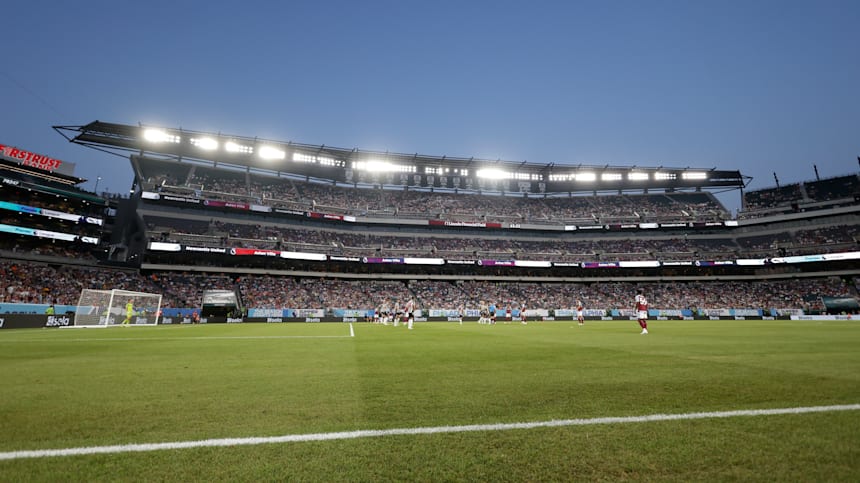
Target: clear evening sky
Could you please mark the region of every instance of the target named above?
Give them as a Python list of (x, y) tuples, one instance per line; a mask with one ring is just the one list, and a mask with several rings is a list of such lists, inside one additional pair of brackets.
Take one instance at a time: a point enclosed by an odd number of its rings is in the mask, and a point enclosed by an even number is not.
[[(773, 171), (782, 184), (814, 179), (813, 164), (822, 178), (858, 172), (860, 149), (860, 1), (461, 1), (325, 1), (245, 2), (123, 1), (49, 2), (34, 0), (4, 4), (0, 94), (4, 111), (0, 123), (0, 142), (77, 163), (76, 175), (90, 179), (83, 187), (93, 189), (97, 175), (103, 178), (98, 188), (127, 193), (132, 177), (128, 161), (68, 143), (50, 128), (54, 125), (82, 125), (94, 120), (131, 124), (139, 123), (347, 148), (562, 164), (598, 164), (736, 169), (753, 178), (748, 190), (774, 186)], [(738, 208), (740, 194), (720, 198), (732, 209)]]

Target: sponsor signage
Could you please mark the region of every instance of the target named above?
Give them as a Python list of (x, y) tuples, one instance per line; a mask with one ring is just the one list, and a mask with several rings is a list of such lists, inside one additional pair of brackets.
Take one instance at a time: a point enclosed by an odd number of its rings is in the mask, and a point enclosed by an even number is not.
[(357, 262), (361, 262), (361, 258), (359, 257), (353, 257), (337, 256), (331, 255), (333, 256), (329, 256), (329, 260), (332, 261), (336, 261)]
[(245, 248), (230, 248), (229, 251), (230, 255), (237, 256), (259, 256), (276, 257), (280, 255), (280, 251), (276, 250), (265, 249)]
[(309, 216), (305, 211), (295, 210), (286, 209), (280, 208), (275, 208), (273, 211), (276, 213), (291, 215), (305, 216)]
[(190, 198), (172, 195), (160, 194), (158, 199), (166, 201), (171, 201), (188, 203), (199, 204), (201, 200), (194, 198)]
[(721, 266), (730, 265), (734, 265), (735, 261), (720, 261), (702, 260), (698, 260), (694, 262), (694, 266), (704, 267)]
[(74, 163), (66, 162), (47, 156), (4, 144), (0, 144), (0, 157), (16, 163), (20, 165), (34, 168), (49, 172), (55, 172), (67, 175), (73, 175), (74, 169)]
[(659, 261), (619, 261), (619, 266), (623, 268), (652, 268), (661, 266)]
[(499, 266), (512, 267), (516, 265), (516, 260), (488, 260), (478, 260), (476, 265), (483, 266)]
[(230, 208), (244, 210), (250, 210), (250, 205), (246, 203), (234, 202), (228, 201), (210, 200), (206, 200), (202, 203), (206, 206)]
[(323, 219), (339, 221), (344, 221), (344, 217), (340, 215), (329, 214), (316, 212), (307, 212), (306, 215), (308, 217), (318, 219)]
[(404, 258), (389, 257), (363, 257), (361, 262), (368, 264), (404, 264)]
[(484, 228), (502, 228), (502, 224), (495, 222), (482, 222), (441, 220), (428, 220), (428, 225), (433, 226), (461, 227)]
[(619, 262), (582, 262), (581, 264), (582, 268), (620, 268)]
[(538, 261), (518, 260), (514, 260), (514, 265), (518, 267), (543, 268), (548, 268), (552, 266), (551, 262), (547, 261)]
[(202, 247), (188, 246), (184, 246), (184, 250), (188, 252), (214, 253), (226, 254), (228, 250), (226, 248), (218, 247)]
[(181, 245), (176, 243), (154, 242), (150, 242), (149, 249), (155, 251), (160, 251), (177, 252), (181, 250)]

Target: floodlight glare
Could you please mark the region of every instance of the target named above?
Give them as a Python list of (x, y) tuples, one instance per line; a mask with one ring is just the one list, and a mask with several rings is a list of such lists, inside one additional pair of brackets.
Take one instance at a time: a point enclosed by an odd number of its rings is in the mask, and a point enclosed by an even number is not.
[(645, 172), (631, 172), (629, 173), (628, 174), (628, 180), (635, 181), (649, 180), (649, 174)]
[(707, 178), (707, 174), (703, 172), (685, 172), (681, 175), (683, 179), (692, 180), (703, 180)]
[(164, 142), (179, 143), (182, 139), (178, 136), (176, 136), (159, 129), (147, 129), (143, 131), (143, 136), (146, 141), (154, 143), (160, 143)]
[(604, 181), (618, 181), (622, 179), (622, 174), (620, 173), (602, 173), (601, 176), (601, 180)]
[(253, 154), (253, 147), (240, 144), (233, 141), (229, 141), (225, 143), (225, 150), (229, 152), (236, 153)]
[(384, 172), (393, 171), (396, 169), (395, 166), (388, 162), (376, 160), (372, 160), (366, 162), (363, 169), (372, 172)]
[(483, 169), (479, 169), (476, 173), (477, 176), (481, 178), (492, 179), (496, 180), (507, 179), (511, 177), (511, 173), (499, 169), (491, 168), (487, 168)]
[(283, 160), (286, 158), (286, 154), (283, 150), (270, 146), (261, 146), (258, 151), (259, 155), (262, 159), (271, 160)]
[(417, 167), (414, 166), (393, 164), (389, 162), (380, 160), (369, 160), (367, 161), (358, 161), (353, 163), (354, 169), (372, 172), (400, 172), (413, 173), (417, 172)]
[(206, 150), (213, 150), (217, 149), (219, 145), (217, 141), (212, 138), (207, 137), (203, 138), (191, 138), (191, 144), (201, 149)]
[(575, 175), (576, 182), (577, 181), (595, 181), (596, 179), (596, 174), (592, 172), (580, 172)]
[(659, 172), (655, 172), (654, 175), (654, 179), (657, 180), (673, 180), (677, 179), (677, 174), (675, 173)]

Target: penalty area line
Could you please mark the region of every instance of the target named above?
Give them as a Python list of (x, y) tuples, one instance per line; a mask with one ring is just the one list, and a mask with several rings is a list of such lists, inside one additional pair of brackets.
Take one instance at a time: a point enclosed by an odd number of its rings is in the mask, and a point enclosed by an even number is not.
[(362, 430), (339, 432), (287, 435), (271, 437), (253, 437), (122, 445), (0, 452), (0, 460), (13, 460), (18, 459), (141, 452), (209, 447), (226, 447), (301, 442), (342, 440), (403, 435), (414, 435), (498, 431), (541, 428), (654, 422), (722, 418), (783, 415), (860, 410), (860, 404), (767, 409), (669, 414), (658, 414), (639, 416), (557, 420), (537, 422), (509, 423), (386, 429), (387, 430)]

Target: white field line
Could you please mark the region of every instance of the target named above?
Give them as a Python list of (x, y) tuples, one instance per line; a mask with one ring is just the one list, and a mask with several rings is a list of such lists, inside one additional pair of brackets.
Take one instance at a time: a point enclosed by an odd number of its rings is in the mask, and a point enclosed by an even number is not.
[(402, 435), (414, 435), (513, 430), (556, 427), (637, 423), (751, 416), (762, 416), (860, 410), (860, 404), (768, 409), (670, 414), (660, 414), (637, 416), (558, 420), (537, 422), (488, 424), (408, 428), (399, 428), (383, 430), (361, 430), (342, 432), (284, 435), (285, 436), (211, 439), (205, 440), (122, 445), (0, 452), (0, 460), (100, 454), (108, 454), (208, 447), (225, 447), (300, 442), (341, 440)]
[(350, 332), (350, 337), (355, 337), (353, 325), (352, 323), (349, 324)]

